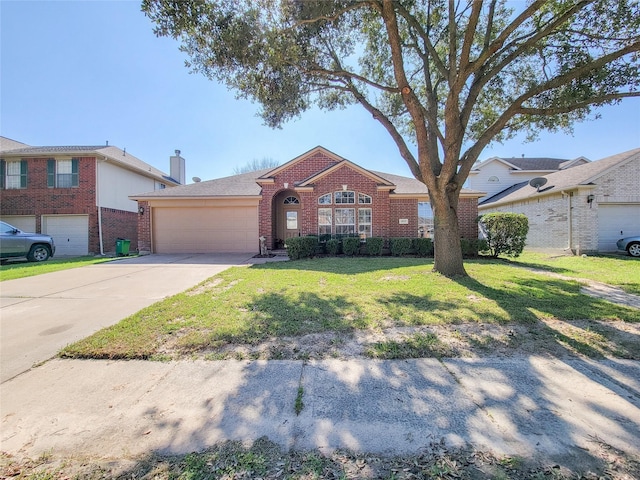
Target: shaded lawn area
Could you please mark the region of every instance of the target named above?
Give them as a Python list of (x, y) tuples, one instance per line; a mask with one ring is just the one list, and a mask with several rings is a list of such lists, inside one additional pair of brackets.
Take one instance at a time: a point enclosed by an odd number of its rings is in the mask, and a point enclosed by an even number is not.
[(171, 351), (186, 354), (205, 351), (232, 343), (255, 344), (272, 337), (295, 336), (329, 331), (348, 332), (358, 329), (381, 329), (400, 326), (447, 325), (473, 322), (482, 323), (535, 325), (541, 319), (571, 320), (586, 319), (640, 322), (640, 310), (616, 305), (580, 294), (578, 282), (557, 279), (510, 266), (501, 261), (479, 260), (466, 262), (469, 278), (450, 279), (432, 272), (432, 261), (428, 259), (402, 258), (325, 258), (232, 268), (187, 291), (159, 302), (118, 323), (64, 349), (60, 355), (68, 357), (113, 358), (162, 358), (161, 352)]
[(640, 259), (621, 254), (576, 256), (552, 254), (524, 251), (521, 256), (511, 260), (504, 260), (509, 263), (526, 267), (534, 268), (577, 278), (589, 279), (619, 287), (629, 293), (640, 295)]
[(10, 280), (38, 275), (47, 273), (90, 265), (115, 260), (114, 258), (105, 257), (83, 256), (84, 257), (62, 258), (53, 258), (43, 262), (29, 262), (25, 260), (11, 261), (0, 266), (0, 281)]

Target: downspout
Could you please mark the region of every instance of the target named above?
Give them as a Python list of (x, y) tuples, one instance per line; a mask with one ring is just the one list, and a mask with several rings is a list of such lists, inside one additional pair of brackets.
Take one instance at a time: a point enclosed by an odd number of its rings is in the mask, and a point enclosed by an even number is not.
[(99, 160), (96, 157), (96, 179), (95, 183), (96, 187), (96, 194), (98, 213), (98, 223), (99, 237), (100, 255), (104, 256), (103, 234), (102, 229), (101, 202), (100, 199), (100, 192), (99, 181), (100, 177), (99, 172), (101, 163), (107, 159)]
[(568, 195), (568, 204), (567, 202), (568, 208), (568, 246), (567, 248), (572, 251), (573, 240), (572, 238), (573, 234), (572, 221), (572, 196), (570, 192), (561, 191), (562, 195)]

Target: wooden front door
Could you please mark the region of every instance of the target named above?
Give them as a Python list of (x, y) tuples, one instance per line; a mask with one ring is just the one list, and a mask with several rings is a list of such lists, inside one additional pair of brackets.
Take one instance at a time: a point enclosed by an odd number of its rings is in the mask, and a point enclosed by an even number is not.
[(277, 199), (276, 218), (277, 216), (276, 234), (278, 239), (284, 242), (289, 238), (299, 236), (300, 234), (300, 203), (298, 197), (290, 193), (289, 194), (279, 195)]

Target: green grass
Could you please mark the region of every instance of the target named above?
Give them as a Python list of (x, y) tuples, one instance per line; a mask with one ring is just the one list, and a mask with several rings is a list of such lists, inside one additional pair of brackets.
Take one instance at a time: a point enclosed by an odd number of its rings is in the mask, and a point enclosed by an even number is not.
[(640, 259), (622, 255), (611, 255), (577, 256), (537, 253), (525, 251), (520, 257), (510, 260), (512, 264), (535, 268), (577, 278), (589, 279), (619, 287), (629, 293), (640, 295)]
[(502, 261), (478, 260), (466, 262), (469, 277), (451, 279), (432, 272), (432, 261), (423, 259), (403, 258), (327, 258), (312, 260), (268, 263), (264, 265), (232, 268), (187, 291), (159, 302), (118, 323), (64, 349), (60, 355), (69, 357), (144, 359), (165, 358), (167, 352), (185, 355), (210, 351), (230, 343), (257, 344), (272, 337), (293, 336), (329, 331), (348, 332), (358, 329), (381, 329), (393, 326), (418, 326), (472, 322), (502, 324), (511, 322), (533, 325), (543, 318), (566, 320), (588, 319), (640, 322), (640, 310), (616, 305), (581, 294), (579, 282), (553, 278), (511, 266)]
[(42, 262), (13, 261), (0, 266), (0, 281), (10, 280), (33, 276), (47, 273), (90, 265), (114, 260), (114, 258), (86, 256), (81, 257), (53, 259)]

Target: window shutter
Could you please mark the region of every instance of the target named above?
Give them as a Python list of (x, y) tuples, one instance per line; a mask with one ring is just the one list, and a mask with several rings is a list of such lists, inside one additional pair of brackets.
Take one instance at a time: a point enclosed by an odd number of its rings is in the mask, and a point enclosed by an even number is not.
[(27, 178), (28, 164), (27, 160), (21, 160), (20, 169), (20, 188), (27, 188)]
[(0, 160), (0, 188), (5, 188), (5, 162), (4, 160)]
[(48, 159), (47, 162), (47, 187), (53, 188), (56, 186), (55, 177), (56, 164), (54, 159)]
[(78, 187), (79, 185), (79, 176), (78, 163), (78, 159), (73, 157), (72, 162), (72, 187)]

